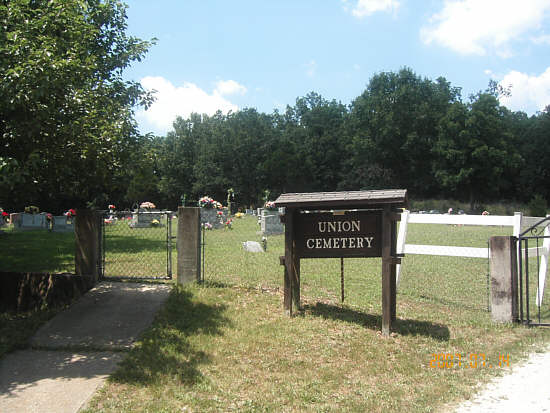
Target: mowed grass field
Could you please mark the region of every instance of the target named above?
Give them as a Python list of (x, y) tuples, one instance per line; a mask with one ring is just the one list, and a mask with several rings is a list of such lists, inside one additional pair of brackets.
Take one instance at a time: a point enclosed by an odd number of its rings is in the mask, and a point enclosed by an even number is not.
[[(390, 411), (440, 411), (474, 395), (477, 384), (508, 371), (529, 352), (541, 349), (550, 341), (550, 329), (492, 323), (487, 308), (487, 261), (482, 259), (412, 256), (405, 256), (397, 299), (397, 320), (390, 338), (381, 336), (381, 263), (379, 259), (348, 259), (344, 260), (345, 302), (341, 302), (340, 259), (301, 260), (303, 311), (290, 318), (284, 315), (282, 307), (282, 270), (278, 257), (283, 254), (283, 236), (269, 236), (266, 253), (248, 253), (243, 250), (241, 242), (261, 240), (255, 217), (234, 218), (233, 230), (214, 230), (205, 232), (205, 284), (176, 287), (150, 329), (144, 334), (117, 371), (91, 401), (86, 412), (105, 412), (304, 411), (308, 412), (331, 411), (385, 412)], [(411, 224), (407, 243), (485, 247), (491, 235), (511, 235), (508, 228), (463, 227)], [(120, 253), (130, 262), (134, 252)], [(548, 318), (548, 299), (542, 311)]]

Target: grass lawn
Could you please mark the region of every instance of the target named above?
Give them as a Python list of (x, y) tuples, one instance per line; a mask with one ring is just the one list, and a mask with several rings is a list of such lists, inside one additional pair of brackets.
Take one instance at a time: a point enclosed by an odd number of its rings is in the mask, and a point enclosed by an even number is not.
[[(397, 303), (397, 321), (391, 338), (381, 336), (381, 264), (379, 259), (345, 259), (345, 303), (340, 303), (340, 260), (302, 260), (302, 313), (292, 318), (284, 317), (282, 309), (282, 271), (277, 257), (283, 254), (283, 236), (269, 236), (267, 253), (245, 253), (240, 243), (247, 240), (259, 240), (258, 227), (253, 217), (234, 221), (234, 229), (207, 231), (205, 238), (205, 284), (176, 288), (152, 327), (129, 354), (117, 372), (91, 402), (88, 412), (127, 411), (171, 412), (176, 411), (381, 411), (433, 411), (472, 396), (478, 383), (505, 372), (528, 352), (541, 347), (550, 337), (549, 329), (493, 324), (487, 311), (487, 260), (413, 256), (405, 257)], [(410, 225), (409, 242), (485, 247), (489, 236), (509, 234), (507, 229), (493, 228)], [(453, 362), (438, 362), (438, 354), (453, 354)]]
[(49, 272), (53, 273), (68, 272), (74, 272), (75, 241), (74, 232), (51, 232), (46, 230), (14, 231), (11, 227), (0, 231), (0, 249), (2, 252), (2, 257), (0, 260), (0, 271), (11, 272)]
[[(270, 236), (266, 253), (245, 253), (241, 243), (247, 240), (261, 240), (255, 218), (234, 219), (233, 230), (206, 231), (204, 284), (175, 288), (151, 327), (129, 353), (118, 370), (92, 400), (86, 412), (105, 412), (304, 411), (308, 412), (333, 411), (383, 412), (392, 411), (438, 411), (473, 395), (477, 384), (507, 371), (526, 355), (550, 342), (550, 329), (492, 324), (487, 307), (487, 260), (409, 255), (405, 258), (397, 298), (397, 320), (390, 338), (381, 336), (381, 264), (379, 259), (345, 259), (345, 303), (340, 302), (340, 259), (302, 260), (302, 311), (292, 319), (284, 316), (282, 305), (282, 271), (278, 257), (283, 254), (283, 236)], [(508, 229), (411, 224), (409, 230), (408, 243), (485, 247), (490, 235), (509, 235)], [(437, 359), (440, 354), (448, 358), (446, 363)], [(132, 253), (126, 252), (126, 257), (130, 262)]]

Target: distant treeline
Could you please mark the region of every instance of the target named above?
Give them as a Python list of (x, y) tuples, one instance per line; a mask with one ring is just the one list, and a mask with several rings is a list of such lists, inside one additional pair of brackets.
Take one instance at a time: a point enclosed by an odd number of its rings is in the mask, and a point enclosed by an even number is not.
[(156, 200), (169, 208), (180, 204), (182, 194), (191, 201), (205, 194), (225, 203), (228, 188), (234, 188), (236, 202), (242, 206), (259, 206), (267, 189), (272, 200), (282, 192), (297, 192), (397, 188), (407, 188), (411, 198), (449, 198), (468, 202), (472, 208), (478, 203), (500, 200), (527, 202), (538, 195), (546, 200), (550, 199), (549, 173), (550, 149), (550, 109), (529, 118), (524, 112), (512, 112), (500, 104), (498, 98), (510, 92), (491, 82), (488, 89), (463, 101), (459, 90), (441, 77), (435, 81), (419, 77), (409, 68), (396, 72), (379, 73), (372, 77), (364, 92), (348, 106), (334, 100), (329, 101), (314, 92), (297, 99), (294, 106), (288, 106), (285, 112), (261, 113), (254, 109), (245, 109), (225, 115), (221, 113), (210, 116), (194, 114), (187, 119), (178, 118), (166, 137), (145, 136), (129, 170), (129, 184), (125, 193), (119, 195), (121, 204), (137, 200)]
[[(417, 75), (408, 67), (396, 72), (382, 72), (372, 77), (363, 93), (348, 105), (312, 93), (296, 99), (295, 105), (287, 107), (285, 112), (262, 113), (250, 108), (227, 114), (219, 112), (212, 116), (193, 114), (187, 119), (177, 118), (167, 136), (136, 136), (133, 144), (127, 146), (118, 166), (103, 181), (103, 188), (95, 180), (95, 193), (94, 204), (100, 208), (112, 203), (121, 209), (130, 208), (138, 202), (151, 201), (164, 208), (175, 209), (186, 197), (187, 205), (194, 204), (202, 196), (207, 195), (225, 204), (228, 189), (234, 189), (234, 201), (239, 207), (261, 206), (268, 190), (271, 201), (284, 192), (298, 192), (398, 188), (407, 188), (411, 199), (452, 199), (465, 202), (473, 209), (484, 203), (502, 200), (527, 203), (536, 197), (539, 203), (550, 199), (549, 173), (550, 147), (550, 108), (531, 117), (522, 112), (512, 112), (499, 103), (499, 97), (510, 92), (491, 82), (488, 89), (463, 100), (460, 88), (454, 87), (442, 77), (434, 81)], [(37, 194), (34, 203), (52, 211), (73, 206), (82, 200), (67, 198), (51, 192)]]

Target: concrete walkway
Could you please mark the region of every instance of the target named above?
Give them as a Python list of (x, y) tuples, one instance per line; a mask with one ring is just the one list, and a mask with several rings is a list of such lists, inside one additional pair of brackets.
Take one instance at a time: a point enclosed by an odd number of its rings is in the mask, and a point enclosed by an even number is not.
[(142, 332), (151, 324), (155, 315), (168, 296), (171, 286), (164, 284), (147, 284), (102, 282), (70, 307), (42, 326), (31, 340), (31, 349), (14, 352), (0, 360), (0, 412), (35, 413), (43, 412), (54, 413), (74, 413), (84, 406), (96, 390), (113, 371), (125, 355), (121, 350), (129, 350)]

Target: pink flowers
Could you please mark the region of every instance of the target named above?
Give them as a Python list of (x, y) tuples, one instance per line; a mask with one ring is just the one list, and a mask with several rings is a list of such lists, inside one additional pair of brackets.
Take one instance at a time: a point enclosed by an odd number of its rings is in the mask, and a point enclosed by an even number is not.
[(207, 196), (202, 196), (204, 197), (200, 198), (198, 203), (200, 208), (210, 208), (221, 209), (223, 205), (219, 202), (218, 202)]
[(264, 208), (271, 210), (277, 209), (274, 201), (267, 201), (264, 206)]
[(64, 215), (70, 218), (71, 217), (76, 216), (76, 212), (75, 210), (71, 208), (72, 209), (70, 209), (64, 213)]
[(145, 209), (152, 209), (156, 208), (155, 204), (147, 201), (148, 202), (142, 202), (139, 207)]
[(116, 209), (115, 205), (111, 204), (109, 204), (108, 207), (109, 210), (114, 210)]

